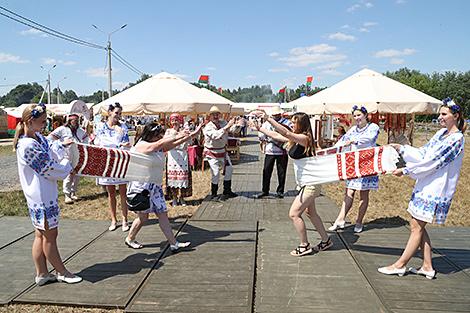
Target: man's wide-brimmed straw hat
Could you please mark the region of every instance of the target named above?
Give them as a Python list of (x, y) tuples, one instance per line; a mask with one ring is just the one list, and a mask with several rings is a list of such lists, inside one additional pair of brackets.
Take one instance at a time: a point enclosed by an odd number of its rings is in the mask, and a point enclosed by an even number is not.
[(283, 113), (283, 110), (279, 107), (281, 106), (272, 106), (274, 107), (270, 107), (267, 111), (268, 114), (273, 115), (278, 115)]
[(221, 113), (220, 109), (216, 106), (215, 105), (211, 107), (209, 111), (209, 114), (217, 113)]

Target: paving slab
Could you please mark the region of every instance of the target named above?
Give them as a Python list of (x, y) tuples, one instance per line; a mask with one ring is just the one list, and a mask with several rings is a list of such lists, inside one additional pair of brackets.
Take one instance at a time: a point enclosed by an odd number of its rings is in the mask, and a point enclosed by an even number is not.
[(153, 271), (125, 311), (127, 312), (251, 312), (252, 305), (253, 283), (255, 259), (257, 224), (255, 221), (249, 222), (228, 222), (194, 221), (190, 220), (184, 227), (177, 239), (181, 241), (191, 240), (191, 248), (175, 254), (168, 253), (159, 262), (158, 266)]
[[(31, 254), (31, 248), (34, 238), (34, 234), (30, 233), (29, 235), (11, 244), (0, 250), (0, 281), (3, 281), (0, 285), (0, 303), (4, 304), (8, 303), (19, 294), (34, 284), (35, 270)], [(67, 260), (75, 253), (101, 235), (106, 228), (107, 223), (96, 221), (88, 221), (68, 220), (64, 219), (60, 221), (58, 243), (59, 250), (63, 260)]]
[[(16, 299), (15, 302), (30, 302), (46, 304), (72, 305), (115, 308), (124, 308), (141, 282), (156, 263), (167, 246), (167, 242), (158, 226), (156, 220), (150, 220), (148, 225), (145, 225), (139, 233), (137, 240), (145, 245), (143, 249), (135, 250), (129, 248), (123, 243), (127, 233), (123, 233), (119, 228), (113, 232), (106, 231), (103, 235), (77, 254), (67, 262), (67, 268), (85, 279), (80, 284), (70, 285), (55, 283), (40, 287), (36, 287)], [(177, 223), (173, 225), (175, 231), (180, 227), (182, 223)]]
[[(470, 280), (468, 274), (456, 267), (447, 257), (438, 252), (433, 254), (433, 264), (438, 273), (437, 279), (429, 280), (421, 276), (410, 274), (403, 277), (383, 275), (377, 272), (377, 268), (391, 264), (401, 255), (409, 236), (409, 229), (405, 227), (382, 226), (375, 228), (371, 227), (357, 236), (351, 230), (339, 233), (367, 279), (377, 294), (388, 309), (393, 312), (410, 312), (449, 311), (470, 312), (470, 299), (468, 291), (470, 287)], [(413, 257), (408, 266), (420, 267), (421, 262), (420, 257)], [(454, 232), (438, 230), (448, 238), (459, 236), (459, 232)], [(430, 237), (433, 242), (433, 228), (430, 226)], [(470, 254), (467, 249), (466, 255), (468, 259)]]
[[(291, 256), (290, 252), (298, 245), (298, 237), (290, 221), (283, 222), (265, 221), (260, 221), (259, 230), (255, 304), (254, 312), (375, 312), (386, 312), (385, 308), (367, 281), (362, 275), (360, 270), (340, 239), (335, 233), (331, 235), (334, 245), (331, 249), (300, 258)], [(308, 231), (309, 241), (315, 245), (320, 239), (315, 231)]]

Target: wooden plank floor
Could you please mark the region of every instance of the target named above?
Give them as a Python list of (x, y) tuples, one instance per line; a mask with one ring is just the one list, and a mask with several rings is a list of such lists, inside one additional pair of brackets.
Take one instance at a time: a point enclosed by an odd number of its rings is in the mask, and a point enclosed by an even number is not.
[[(24, 237), (30, 234), (34, 231), (30, 218), (10, 216), (2, 216), (0, 219), (0, 249), (1, 249), (17, 240), (19, 240)], [(11, 226), (14, 225), (14, 227)]]
[(130, 312), (251, 312), (252, 304), (253, 284), (257, 230), (255, 222), (190, 221), (183, 229), (177, 239), (181, 241), (192, 240), (191, 248), (173, 255), (169, 252), (159, 262), (157, 270), (153, 271), (125, 311)]
[[(167, 245), (166, 241), (155, 220), (151, 220), (149, 224), (143, 227), (138, 236), (138, 240), (146, 246), (142, 249), (138, 250), (129, 249), (123, 242), (127, 233), (123, 233), (119, 229), (113, 232), (106, 231), (103, 235), (66, 263), (68, 269), (76, 273), (85, 280), (79, 284), (63, 286), (63, 284), (55, 283), (40, 287), (36, 287), (16, 299), (17, 302), (28, 302), (54, 304), (124, 308), (144, 278), (157, 262)], [(179, 225), (174, 225), (177, 230)]]
[[(30, 233), (29, 235), (5, 247), (0, 250), (0, 281), (3, 281), (0, 285), (0, 303), (4, 304), (9, 302), (20, 293), (34, 284), (35, 272), (31, 254), (31, 248), (34, 237), (34, 233)], [(65, 261), (104, 232), (106, 228), (107, 223), (95, 221), (89, 221), (67, 220), (60, 220), (60, 233), (58, 245), (62, 257)], [(14, 219), (20, 226), (30, 222), (29, 217)], [(2, 232), (8, 231), (11, 228), (1, 228)], [(18, 219), (22, 219), (21, 223)], [(32, 229), (31, 223), (29, 227)]]

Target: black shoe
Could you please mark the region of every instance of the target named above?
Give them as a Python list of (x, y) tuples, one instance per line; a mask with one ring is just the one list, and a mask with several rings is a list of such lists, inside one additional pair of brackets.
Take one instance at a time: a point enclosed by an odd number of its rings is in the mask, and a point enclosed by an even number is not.
[(279, 193), (276, 194), (276, 198), (283, 199), (284, 197), (284, 193), (277, 192)]
[(255, 195), (255, 199), (261, 199), (269, 196), (269, 193), (267, 193), (261, 192), (263, 193), (258, 193), (260, 194)]

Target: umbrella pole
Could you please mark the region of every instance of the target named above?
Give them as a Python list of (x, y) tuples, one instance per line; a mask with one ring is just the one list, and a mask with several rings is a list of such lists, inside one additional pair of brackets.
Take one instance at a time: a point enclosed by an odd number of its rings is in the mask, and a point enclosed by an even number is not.
[(408, 138), (411, 145), (413, 145), (413, 140), (414, 126), (415, 114), (413, 113), (411, 114), (410, 127), (409, 138)]

